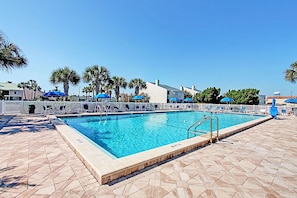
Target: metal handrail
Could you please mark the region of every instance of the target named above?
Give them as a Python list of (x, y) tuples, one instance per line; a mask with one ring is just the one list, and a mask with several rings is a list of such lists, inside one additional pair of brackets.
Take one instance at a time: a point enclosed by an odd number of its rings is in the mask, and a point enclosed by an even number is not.
[(217, 124), (217, 133), (216, 138), (218, 142), (219, 140), (219, 120), (217, 116), (208, 116), (204, 115), (203, 117), (191, 125), (187, 130), (187, 138), (189, 138), (189, 134), (192, 132), (190, 130), (194, 127), (195, 127), (193, 132), (192, 133), (196, 134), (200, 132), (205, 132), (207, 131), (197, 130), (197, 129), (200, 125), (208, 121), (210, 121), (210, 142), (211, 144), (213, 139), (212, 134), (213, 136), (212, 131), (212, 122), (213, 118), (216, 118)]
[(212, 118), (216, 118), (217, 124), (217, 128), (216, 126), (217, 130), (216, 140), (219, 141), (219, 120), (217, 116), (211, 116), (210, 125), (210, 142), (211, 144), (213, 139), (212, 136)]

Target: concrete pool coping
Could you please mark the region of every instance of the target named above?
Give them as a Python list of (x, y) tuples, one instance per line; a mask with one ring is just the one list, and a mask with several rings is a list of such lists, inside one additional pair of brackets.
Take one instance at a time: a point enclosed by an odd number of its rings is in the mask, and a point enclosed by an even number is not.
[[(128, 156), (120, 158), (115, 158), (83, 136), (57, 118), (60, 117), (96, 115), (100, 115), (101, 114), (88, 113), (83, 114), (67, 115), (60, 115), (57, 117), (53, 115), (48, 116), (58, 132), (65, 141), (94, 176), (101, 185), (106, 184), (115, 180), (129, 175), (135, 172), (140, 171), (150, 166), (160, 163), (177, 156), (194, 150), (200, 147), (207, 146), (210, 142), (210, 135), (204, 135), (188, 139), (153, 149)], [(219, 131), (219, 139), (221, 139), (259, 124), (271, 119), (271, 116), (266, 116), (261, 118), (231, 127), (223, 129)], [(136, 113), (149, 113), (147, 112), (141, 112), (129, 112), (129, 114)], [(114, 114), (127, 114), (127, 112), (123, 113), (111, 113)], [(216, 138), (214, 134), (213, 139), (214, 143)]]

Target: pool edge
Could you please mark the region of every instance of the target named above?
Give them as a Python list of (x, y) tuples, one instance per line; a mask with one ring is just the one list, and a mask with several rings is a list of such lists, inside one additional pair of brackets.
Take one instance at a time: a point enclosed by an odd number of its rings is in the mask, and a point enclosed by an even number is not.
[[(201, 136), (184, 140), (177, 143), (167, 145), (147, 151), (128, 156), (122, 158), (114, 159), (94, 145), (91, 142), (58, 119), (54, 116), (49, 116), (49, 118), (55, 127), (59, 134), (69, 146), (88, 169), (98, 181), (102, 185), (103, 185), (130, 174), (144, 169), (148, 167), (170, 159), (180, 155), (191, 151), (209, 144), (209, 137), (201, 137)], [(272, 119), (269, 115), (264, 117), (235, 126), (220, 130), (219, 139), (225, 138), (232, 135)], [(215, 136), (212, 142), (215, 142)]]

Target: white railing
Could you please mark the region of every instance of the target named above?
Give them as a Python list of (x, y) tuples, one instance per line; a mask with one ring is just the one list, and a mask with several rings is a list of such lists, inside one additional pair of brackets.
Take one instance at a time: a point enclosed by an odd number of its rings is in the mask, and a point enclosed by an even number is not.
[[(124, 111), (139, 111), (162, 110), (186, 110), (207, 111), (236, 112), (262, 114), (269, 114), (270, 105), (244, 105), (222, 104), (213, 104), (191, 103), (152, 103), (130, 102), (81, 102), (59, 101), (0, 101), (0, 114), (27, 114), (32, 113), (36, 114), (53, 113), (57, 114), (68, 113), (97, 112), (99, 111), (103, 112)], [(293, 106), (278, 106), (279, 115), (284, 110), (289, 113)]]

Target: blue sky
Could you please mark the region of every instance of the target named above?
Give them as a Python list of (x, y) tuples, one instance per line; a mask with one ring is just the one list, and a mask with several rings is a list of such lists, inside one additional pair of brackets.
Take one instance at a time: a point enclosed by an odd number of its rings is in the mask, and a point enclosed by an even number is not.
[[(157, 78), (161, 83), (177, 88), (181, 85), (188, 87), (194, 85), (199, 91), (211, 87), (220, 88), (222, 93), (232, 90), (255, 88), (260, 90), (260, 94), (271, 95), (276, 91), (280, 91), (282, 95), (297, 95), (297, 84), (293, 84), (284, 80), (284, 71), (289, 68), (291, 63), (297, 61), (297, 19), (296, 15), (297, 1), (293, 0), (280, 1), (276, 0), (209, 0), (205, 1), (199, 0), (117, 0), (111, 1), (91, 0), (87, 1), (57, 0), (46, 1), (34, 0), (20, 1), (1, 1), (0, 30), (6, 35), (8, 40), (16, 44), (20, 47), (27, 58), (29, 63), (26, 68), (0, 72), (0, 82), (12, 81), (16, 83), (23, 82), (33, 79), (46, 91), (53, 89), (54, 85), (49, 82), (49, 77), (54, 70), (67, 66), (82, 75), (86, 67), (96, 65), (108, 67), (111, 75), (123, 77), (129, 82), (132, 78), (140, 78), (146, 81), (154, 82)], [(76, 86), (71, 86), (68, 94), (78, 94), (86, 84), (82, 82)], [(59, 88), (63, 91), (63, 86), (59, 83)], [(131, 93), (127, 88), (124, 92)]]

